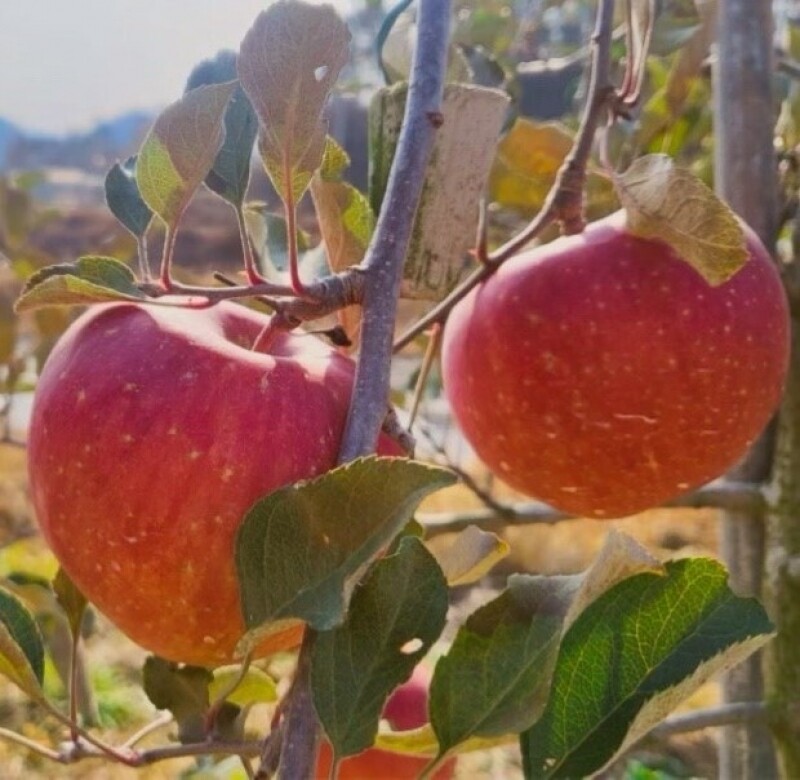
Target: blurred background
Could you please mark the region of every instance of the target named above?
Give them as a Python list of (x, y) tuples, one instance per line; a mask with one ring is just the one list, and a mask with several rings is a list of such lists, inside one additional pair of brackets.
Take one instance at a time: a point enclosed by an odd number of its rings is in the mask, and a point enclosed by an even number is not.
[[(40, 267), (92, 253), (133, 261), (136, 244), (104, 206), (104, 176), (113, 163), (135, 154), (158, 112), (181, 95), (191, 68), (223, 47), (235, 49), (267, 0), (31, 0), (23, 4), (0, 0), (0, 578), (50, 621), (47, 691), (63, 702), (64, 631), (40, 585), (54, 575), (56, 565), (39, 540), (26, 496), (25, 429), (38, 369), (75, 311), (45, 308), (18, 318), (12, 307), (26, 277)], [(585, 45), (594, 20), (591, 0), (455, 0), (454, 38), (475, 82), (508, 90), (513, 100), (507, 128), (518, 119), (517, 132), (501, 145), (489, 180), (493, 237), (506, 236), (536, 211), (569, 145), (568, 131), (576, 125), (584, 83)], [(667, 21), (659, 29), (643, 109), (615, 141), (620, 156), (656, 151), (669, 152), (710, 182), (713, 145), (710, 112), (709, 31), (698, 11), (714, 0), (664, 0)], [(375, 43), (392, 0), (332, 0), (353, 33), (352, 57), (329, 108), (330, 131), (352, 155), (347, 177), (363, 191), (368, 187), (367, 107), (374, 90), (385, 82)], [(86, 646), (93, 694), (84, 693), (84, 712), (106, 728), (127, 734), (152, 717), (153, 709), (138, 686), (143, 653), (97, 618)], [(608, 527), (580, 520), (505, 530), (514, 551), (497, 572), (561, 573), (582, 570), (599, 550)], [(175, 256), (180, 273), (191, 280), (207, 280), (212, 270), (235, 272), (241, 261), (236, 223), (230, 209), (207, 191), (198, 192), (184, 218)], [(718, 554), (714, 510), (654, 511), (643, 522), (636, 518), (616, 524), (660, 555)], [(631, 778), (714, 777), (717, 770), (713, 730), (689, 735), (633, 756), (614, 775)], [(480, 489), (499, 500), (514, 500), (513, 493), (483, 472), (453, 428), (438, 396), (435, 371), (422, 412), (427, 452), (470, 472)], [(0, 680), (0, 724), (36, 738), (58, 734), (17, 691)], [(0, 778), (51, 777), (53, 768), (0, 741)], [(787, 151), (797, 148), (797, 83), (776, 82), (781, 143)], [(800, 43), (794, 24), (800, 17), (799, 0), (775, 0), (776, 44), (798, 59)], [(519, 777), (514, 758), (501, 751), (466, 762), (461, 777)], [(442, 492), (424, 507), (430, 512), (478, 508), (485, 502), (473, 491), (461, 487)], [(616, 207), (607, 181), (597, 174), (590, 182), (589, 212), (597, 216)], [(57, 775), (87, 778), (133, 777), (133, 771), (85, 764)], [(135, 774), (147, 777), (201, 776), (189, 760)], [(408, 399), (419, 355), (414, 355), (396, 377), (397, 398)], [(256, 164), (249, 196), (276, 205), (267, 179)], [(306, 205), (302, 222), (313, 243), (318, 237), (311, 209)], [(708, 686), (688, 707), (715, 702), (716, 686)], [(471, 590), (464, 602), (477, 603), (486, 595)], [(154, 230), (152, 257), (161, 238)]]

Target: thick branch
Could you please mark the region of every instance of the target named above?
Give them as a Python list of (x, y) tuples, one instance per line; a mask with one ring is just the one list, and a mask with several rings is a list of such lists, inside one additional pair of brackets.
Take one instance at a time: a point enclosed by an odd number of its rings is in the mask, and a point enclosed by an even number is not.
[(441, 108), (450, 18), (450, 3), (446, 0), (420, 0), (418, 25), (419, 35), (415, 52), (404, 119), (380, 215), (364, 263), (366, 273), (361, 336), (361, 353), (356, 374), (355, 386), (340, 457), (342, 463), (374, 451), (387, 406), (393, 332), (403, 266), (428, 163), (432, 149)]
[[(419, 35), (415, 51), (404, 120), (380, 215), (363, 264), (364, 275), (361, 351), (357, 367), (353, 393), (339, 458), (343, 462), (374, 452), (387, 410), (393, 333), (403, 265), (434, 139), (442, 99), (450, 18), (450, 3), (446, 0), (421, 0), (418, 23)], [(300, 779), (313, 776), (319, 731), (309, 686), (310, 649), (314, 639), (314, 634), (309, 628), (302, 647), (285, 726), (279, 774), (283, 777)]]

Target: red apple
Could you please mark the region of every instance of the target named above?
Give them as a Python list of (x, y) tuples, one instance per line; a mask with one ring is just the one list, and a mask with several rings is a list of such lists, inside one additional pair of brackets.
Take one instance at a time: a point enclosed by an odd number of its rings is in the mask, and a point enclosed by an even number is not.
[[(339, 767), (338, 780), (416, 780), (431, 760), (427, 757), (407, 755), (371, 748), (358, 755), (343, 760)], [(383, 710), (383, 718), (388, 721), (393, 730), (400, 731), (414, 729), (428, 722), (428, 693), (430, 682), (430, 674), (424, 666), (417, 666), (410, 679), (393, 691)], [(317, 780), (328, 780), (332, 755), (328, 742), (322, 742), (316, 773)], [(448, 759), (434, 775), (434, 780), (448, 780), (454, 776), (456, 759)]]
[[(284, 485), (321, 474), (335, 465), (353, 381), (353, 362), (310, 335), (280, 334), (265, 354), (249, 349), (268, 318), (239, 306), (226, 303), (204, 311), (116, 303), (93, 307), (69, 328), (49, 358), (37, 386), (29, 438), (29, 470), (33, 501), (41, 529), (62, 566), (88, 598), (135, 642), (167, 659), (201, 665), (228, 664), (244, 631), (234, 564), (234, 535), (244, 515), (255, 500)], [(295, 627), (271, 637), (260, 649), (262, 654), (297, 645), (301, 633)], [(397, 454), (393, 443), (383, 439), (382, 452)]]
[(572, 514), (604, 518), (633, 514), (692, 489), (722, 474), (740, 458), (768, 421), (779, 401), (787, 369), (789, 336), (787, 304), (777, 272), (765, 248), (750, 229), (745, 229), (750, 259), (728, 282), (714, 288), (663, 242), (637, 237), (626, 231), (623, 211), (588, 227), (583, 234), (560, 239), (511, 259), (453, 309), (446, 326), (443, 345), (444, 389), (464, 435), (490, 469), (514, 488)]

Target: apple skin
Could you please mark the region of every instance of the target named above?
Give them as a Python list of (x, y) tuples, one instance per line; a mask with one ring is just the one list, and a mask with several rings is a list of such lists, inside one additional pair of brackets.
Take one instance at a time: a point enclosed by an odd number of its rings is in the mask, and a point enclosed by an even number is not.
[[(338, 780), (416, 780), (429, 763), (430, 758), (394, 753), (374, 748), (343, 760), (339, 767)], [(423, 725), (428, 721), (428, 694), (431, 676), (426, 667), (421, 665), (416, 667), (411, 677), (390, 695), (383, 710), (383, 717), (395, 731), (411, 730)], [(329, 743), (322, 742), (315, 776), (317, 780), (328, 780), (332, 756)], [(434, 780), (450, 780), (455, 774), (456, 758), (446, 761), (433, 776)]]
[[(234, 535), (246, 511), (258, 499), (284, 485), (319, 475), (335, 465), (353, 383), (354, 363), (312, 336), (281, 333), (265, 354), (249, 348), (267, 321), (266, 316), (227, 302), (206, 310), (120, 304), (94, 306), (71, 325), (51, 354), (37, 384), (28, 443), (29, 472), (33, 504), (44, 535), (60, 563), (81, 590), (118, 628), (143, 647), (169, 660), (207, 666), (231, 663), (236, 643), (244, 633), (234, 562)], [(259, 648), (260, 656), (297, 645), (303, 630), (294, 626), (268, 638)], [(393, 442), (382, 436), (379, 452), (401, 454)]]
[(462, 432), (488, 467), (513, 488), (571, 514), (599, 518), (627, 516), (657, 505), (721, 475), (738, 460), (762, 430), (779, 403), (786, 374), (789, 351), (789, 321), (785, 296), (774, 264), (753, 231), (744, 226), (750, 258), (733, 278), (714, 288), (664, 243), (634, 236), (625, 230), (625, 212), (618, 212), (576, 234), (513, 257), (454, 308), (445, 327), (442, 362), (445, 392)]

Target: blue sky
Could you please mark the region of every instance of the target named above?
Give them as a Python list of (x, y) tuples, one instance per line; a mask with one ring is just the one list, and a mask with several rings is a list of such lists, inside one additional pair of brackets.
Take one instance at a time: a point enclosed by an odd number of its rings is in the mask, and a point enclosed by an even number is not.
[[(0, 116), (34, 132), (59, 133), (86, 130), (97, 122), (133, 109), (152, 110), (179, 97), (192, 66), (222, 48), (236, 48), (257, 14), (270, 4), (270, 0), (0, 0)], [(356, 0), (327, 0), (343, 14), (356, 5)]]

